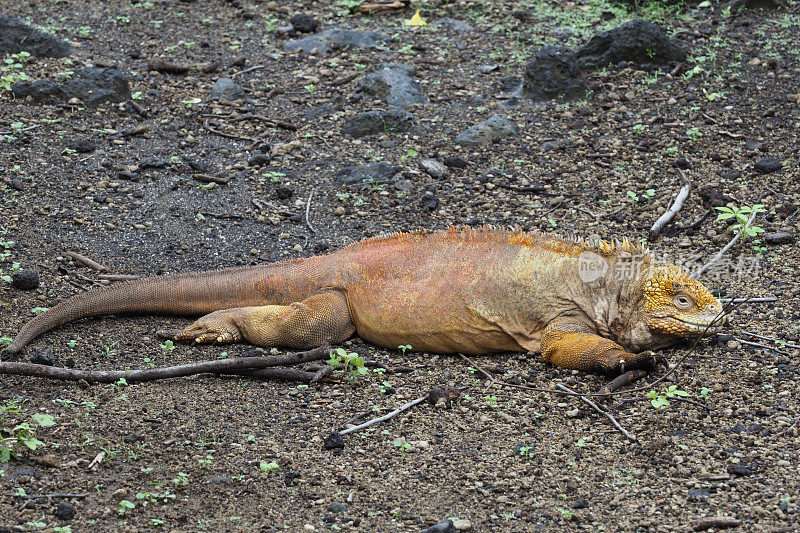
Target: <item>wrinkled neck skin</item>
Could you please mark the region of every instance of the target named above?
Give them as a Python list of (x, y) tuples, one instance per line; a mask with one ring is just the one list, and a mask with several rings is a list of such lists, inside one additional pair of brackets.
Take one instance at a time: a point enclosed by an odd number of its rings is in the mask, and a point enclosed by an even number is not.
[(594, 325), (599, 335), (612, 339), (631, 352), (638, 352), (649, 349), (658, 349), (675, 343), (678, 339), (672, 337), (651, 332), (647, 325), (647, 317), (644, 310), (644, 299), (641, 288), (644, 281), (653, 267), (649, 259), (637, 262), (637, 258), (624, 257), (605, 257), (608, 267), (604, 274), (596, 279), (586, 280), (586, 276), (576, 275), (577, 292), (575, 299), (582, 311)]

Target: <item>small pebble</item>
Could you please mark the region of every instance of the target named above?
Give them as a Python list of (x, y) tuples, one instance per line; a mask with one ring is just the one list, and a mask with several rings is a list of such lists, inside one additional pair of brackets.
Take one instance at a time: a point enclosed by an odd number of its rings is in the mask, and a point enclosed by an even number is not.
[(467, 531), (472, 529), (472, 525), (469, 519), (458, 519), (453, 521), (453, 527), (458, 531)]
[(31, 363), (49, 366), (53, 366), (55, 362), (55, 356), (53, 350), (49, 348), (45, 348), (35, 353), (31, 358)]
[(58, 503), (55, 515), (59, 519), (68, 521), (73, 519), (76, 514), (76, 510), (73, 504), (69, 502), (63, 501)]

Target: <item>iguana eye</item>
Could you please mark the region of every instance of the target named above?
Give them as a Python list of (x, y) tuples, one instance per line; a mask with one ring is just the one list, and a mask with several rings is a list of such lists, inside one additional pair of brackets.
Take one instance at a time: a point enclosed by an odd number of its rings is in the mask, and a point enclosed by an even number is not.
[(692, 302), (687, 296), (683, 295), (677, 295), (673, 300), (676, 306), (683, 309), (688, 309), (692, 307)]

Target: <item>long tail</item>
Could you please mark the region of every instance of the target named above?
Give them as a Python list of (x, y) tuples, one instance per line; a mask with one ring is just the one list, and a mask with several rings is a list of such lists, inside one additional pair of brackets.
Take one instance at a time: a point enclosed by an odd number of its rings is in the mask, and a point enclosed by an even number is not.
[(276, 272), (276, 264), (251, 267), (245, 267), (151, 277), (115, 284), (76, 295), (60, 303), (28, 322), (5, 351), (9, 353), (17, 353), (37, 336), (54, 328), (78, 319), (95, 316), (129, 313), (134, 314), (155, 314), (191, 316), (209, 313), (221, 309), (272, 303), (265, 293), (264, 281)]

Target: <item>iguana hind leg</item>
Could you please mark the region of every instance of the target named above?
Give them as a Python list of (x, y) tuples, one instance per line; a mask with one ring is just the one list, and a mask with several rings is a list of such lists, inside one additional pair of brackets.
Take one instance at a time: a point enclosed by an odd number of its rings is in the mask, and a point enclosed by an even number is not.
[(355, 327), (350, 316), (345, 295), (339, 292), (331, 291), (314, 295), (304, 300), (286, 305), (273, 305), (233, 308), (213, 312), (200, 318), (176, 336), (175, 340), (201, 343), (216, 342), (224, 343), (240, 341), (244, 339), (258, 346), (283, 346), (293, 348), (304, 349), (318, 346), (327, 340), (335, 343), (346, 339), (354, 333)]
[(664, 360), (653, 352), (630, 353), (617, 343), (591, 332), (589, 327), (579, 321), (563, 320), (550, 324), (544, 331), (541, 343), (543, 359), (557, 366), (585, 371), (601, 372), (605, 374), (619, 374), (625, 371), (639, 368), (648, 370)]

